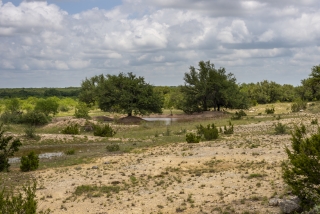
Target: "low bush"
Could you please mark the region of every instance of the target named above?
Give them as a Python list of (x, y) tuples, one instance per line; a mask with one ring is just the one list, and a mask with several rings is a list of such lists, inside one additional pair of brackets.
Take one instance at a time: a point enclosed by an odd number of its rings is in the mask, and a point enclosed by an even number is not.
[(112, 152), (119, 151), (120, 150), (120, 146), (117, 144), (110, 144), (112, 145), (107, 145), (106, 148), (108, 152)]
[(66, 155), (74, 155), (75, 154), (75, 150), (74, 149), (70, 149), (64, 152)]
[(28, 126), (24, 129), (25, 135), (26, 137), (32, 139), (36, 139), (36, 140), (40, 139), (40, 136), (36, 135), (35, 130), (35, 126)]
[(230, 118), (233, 120), (240, 120), (243, 116), (247, 116), (247, 114), (242, 110), (238, 111), (240, 112), (236, 111), (235, 114)]
[(74, 116), (77, 118), (90, 118), (89, 114), (89, 110), (90, 110), (85, 103), (81, 102), (79, 102), (77, 106), (75, 108), (75, 112)]
[(187, 133), (186, 135), (186, 139), (187, 143), (198, 143), (200, 142), (200, 138), (202, 137), (195, 135), (197, 134), (191, 133)]
[(32, 214), (36, 213), (37, 209), (37, 203), (35, 191), (36, 191), (36, 183), (35, 181), (33, 185), (24, 186), (21, 193), (20, 190), (18, 194), (14, 194), (15, 191), (8, 191), (4, 189), (3, 188), (0, 192), (0, 213), (6, 214), (21, 213)]
[(21, 114), (16, 113), (12, 113), (8, 111), (5, 111), (0, 117), (0, 121), (5, 124), (17, 124), (21, 122)]
[(276, 135), (285, 134), (287, 129), (287, 126), (279, 122), (275, 125), (275, 133)]
[(32, 151), (26, 156), (22, 156), (21, 159), (21, 163), (20, 167), (21, 171), (25, 172), (29, 171), (33, 171), (37, 169), (39, 166), (39, 159), (38, 155), (34, 154), (36, 153)]
[(197, 126), (197, 133), (199, 137), (200, 135), (203, 139), (208, 140), (213, 140), (218, 138), (219, 134), (217, 127), (212, 123), (211, 125), (209, 124), (208, 123), (207, 127), (205, 127), (200, 124), (201, 125)]
[(60, 132), (64, 134), (78, 135), (80, 134), (79, 125), (77, 124), (72, 124), (70, 125), (69, 125)]
[(233, 134), (234, 132), (234, 128), (232, 123), (231, 122), (230, 120), (229, 123), (229, 127), (225, 126), (224, 127), (224, 132), (222, 133), (227, 134)]
[(266, 108), (265, 111), (266, 114), (274, 114), (275, 110), (274, 107), (270, 107), (272, 108)]
[(292, 112), (298, 112), (302, 110), (305, 110), (307, 107), (307, 102), (304, 101), (300, 99), (298, 100), (296, 100), (293, 104), (292, 102), (291, 108)]
[(312, 119), (311, 122), (312, 125), (318, 125), (318, 119), (316, 118), (317, 119)]
[(22, 117), (21, 122), (24, 123), (32, 125), (44, 125), (49, 123), (50, 121), (50, 117), (45, 115), (44, 113), (36, 111), (30, 111), (22, 115)]
[(94, 128), (94, 136), (107, 137), (113, 137), (116, 133), (109, 124), (106, 124), (102, 126), (98, 125), (95, 125)]

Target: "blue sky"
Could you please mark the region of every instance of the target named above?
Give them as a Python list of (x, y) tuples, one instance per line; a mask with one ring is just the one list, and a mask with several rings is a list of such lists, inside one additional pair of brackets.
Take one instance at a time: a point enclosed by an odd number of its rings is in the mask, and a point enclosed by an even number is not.
[(10, 0), (0, 0), (0, 87), (58, 87), (79, 86), (86, 77), (102, 74), (114, 74), (132, 72), (154, 85), (180, 85), (184, 83), (183, 78), (191, 65), (197, 67), (199, 60), (208, 61), (234, 74), (240, 84), (268, 80), (283, 84), (299, 85), (301, 80), (307, 78), (313, 66), (320, 64), (320, 6), (318, 0), (227, 0), (121, 0), (68, 0), (26, 0), (22, 1)]
[[(100, 9), (110, 10), (110, 9), (114, 8), (114, 7), (122, 4), (122, 0), (47, 0), (48, 4), (53, 4), (57, 5), (62, 9), (66, 11), (70, 14), (80, 13), (80, 12), (91, 9), (97, 7)], [(21, 0), (4, 0), (1, 2), (5, 3), (10, 2), (17, 6), (23, 1)]]

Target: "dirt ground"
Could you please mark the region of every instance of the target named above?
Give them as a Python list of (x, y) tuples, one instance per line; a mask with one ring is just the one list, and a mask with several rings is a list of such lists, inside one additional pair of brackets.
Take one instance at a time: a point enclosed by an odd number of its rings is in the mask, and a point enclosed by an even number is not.
[[(234, 134), (224, 136), (218, 140), (196, 144), (188, 144), (184, 142), (148, 148), (137, 149), (130, 153), (105, 153), (103, 157), (94, 159), (93, 163), (29, 172), (37, 179), (38, 185), (37, 195), (40, 210), (50, 209), (52, 213), (73, 213), (77, 214), (86, 213), (104, 214), (119, 213), (215, 213), (280, 213), (279, 207), (269, 206), (268, 200), (273, 197), (283, 197), (289, 194), (288, 189), (281, 179), (281, 163), (286, 157), (284, 146), (290, 146), (290, 134), (278, 135), (273, 134), (275, 121), (268, 121), (245, 125), (234, 126)], [(296, 123), (310, 124), (310, 120), (319, 116), (302, 114), (298, 117), (293, 119), (281, 119), (281, 123), (285, 124), (292, 129)], [(307, 125), (308, 132), (315, 132), (315, 126)], [(198, 117), (211, 117), (203, 114)], [(224, 116), (218, 112), (219, 116)]]
[[(287, 194), (287, 189), (281, 178), (281, 161), (287, 158), (283, 148), (290, 145), (290, 135), (273, 135), (272, 131), (274, 122), (270, 121), (255, 124), (235, 126), (234, 134), (212, 142), (202, 142), (198, 144), (177, 143), (164, 146), (137, 150), (131, 153), (119, 154), (106, 153), (104, 157), (95, 159), (92, 163), (63, 168), (36, 171), (35, 176), (41, 185), (37, 193), (41, 210), (49, 208), (53, 213), (174, 213), (180, 212), (187, 213), (280, 213), (279, 207), (272, 207), (267, 203), (271, 197), (282, 197)], [(289, 127), (302, 122), (306, 123), (307, 116), (296, 119), (284, 119), (280, 121)], [(94, 190), (79, 192), (81, 186), (87, 186), (97, 187)], [(103, 191), (103, 189), (113, 188), (120, 187), (116, 192)], [(308, 126), (310, 130), (315, 128)]]

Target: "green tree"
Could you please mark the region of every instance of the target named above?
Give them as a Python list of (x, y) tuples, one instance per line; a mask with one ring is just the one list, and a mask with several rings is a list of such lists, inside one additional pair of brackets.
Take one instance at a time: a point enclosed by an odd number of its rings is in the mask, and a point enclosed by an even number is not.
[(39, 156), (34, 153), (36, 152), (32, 151), (26, 156), (22, 156), (21, 159), (21, 163), (20, 167), (21, 171), (25, 172), (29, 171), (33, 171), (37, 169), (39, 165)]
[(163, 102), (162, 97), (160, 93), (156, 93), (151, 85), (146, 83), (145, 82), (143, 77), (137, 77), (131, 73), (125, 74), (121, 73), (118, 75), (107, 75), (105, 76), (101, 75), (93, 77), (82, 82), (82, 87), (79, 100), (89, 105), (97, 102), (100, 109), (107, 112), (114, 112), (125, 113), (130, 117), (133, 113), (138, 114), (161, 113)]
[(50, 116), (48, 115), (51, 114), (56, 115), (54, 114), (58, 113), (58, 109), (59, 105), (58, 100), (60, 99), (53, 97), (49, 97), (51, 98), (44, 99), (40, 99), (36, 102), (35, 109), (33, 110), (44, 113), (46, 116)]
[(89, 114), (89, 110), (90, 110), (85, 103), (81, 102), (79, 102), (77, 106), (75, 108), (75, 112), (74, 116), (77, 118), (90, 118)]
[(6, 136), (4, 135), (5, 131), (3, 129), (3, 124), (0, 124), (0, 171), (9, 171), (10, 164), (9, 163), (9, 157), (13, 156), (15, 152), (17, 152), (18, 151), (20, 146), (22, 145), (19, 139), (14, 139), (13, 136)]
[(301, 81), (302, 85), (302, 87), (299, 91), (301, 96), (301, 99), (306, 100), (306, 99), (310, 100), (315, 99), (319, 100), (320, 98), (320, 65), (318, 65), (312, 67), (310, 77)]
[(185, 73), (184, 79), (185, 83), (181, 88), (184, 98), (180, 108), (187, 113), (206, 111), (212, 108), (219, 111), (221, 107), (234, 108), (244, 108), (248, 107), (248, 103), (246, 99), (246, 95), (240, 91), (239, 87), (236, 83), (236, 79), (232, 73), (226, 74), (226, 70), (223, 68), (216, 69), (213, 64), (210, 63), (210, 61), (205, 62), (200, 60), (199, 65), (199, 69), (194, 68), (196, 67), (190, 66), (189, 73)]
[(292, 193), (298, 196), (301, 201), (301, 205), (306, 208), (309, 208), (315, 205), (320, 203), (320, 182), (319, 178), (320, 172), (320, 128), (318, 128), (318, 133), (311, 135), (308, 139), (306, 131), (306, 127), (303, 125), (300, 127), (296, 127), (292, 133), (291, 144), (291, 148), (286, 147), (285, 150), (288, 156), (288, 160), (283, 162), (282, 166), (283, 172), (282, 176), (284, 180), (292, 189)]
[(11, 114), (15, 114), (19, 112), (21, 107), (20, 102), (18, 98), (14, 98), (10, 99), (6, 102), (5, 107), (6, 111), (10, 112)]

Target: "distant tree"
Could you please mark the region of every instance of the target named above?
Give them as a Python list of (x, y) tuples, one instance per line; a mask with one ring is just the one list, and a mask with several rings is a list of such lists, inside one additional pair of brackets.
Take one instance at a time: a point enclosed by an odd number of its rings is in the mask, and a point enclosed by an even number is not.
[(51, 114), (56, 115), (54, 114), (58, 113), (58, 109), (59, 105), (58, 100), (53, 97), (49, 97), (51, 98), (44, 99), (40, 99), (36, 102), (35, 109), (33, 110), (44, 113), (46, 116), (50, 116), (48, 115)]
[(192, 66), (191, 65), (189, 73), (185, 73), (185, 77), (184, 78), (185, 84), (181, 87), (181, 91), (184, 96), (183, 103), (180, 105), (181, 109), (188, 113), (206, 111), (212, 108), (219, 111), (221, 107), (236, 108), (246, 108), (248, 105), (245, 94), (241, 92), (239, 87), (236, 83), (236, 79), (232, 73), (226, 74), (226, 70), (223, 68), (216, 69), (213, 64), (210, 63), (210, 61), (205, 62), (200, 60), (199, 65), (199, 70)]
[(82, 82), (81, 92), (79, 98), (80, 101), (90, 105), (94, 104), (96, 102), (101, 110), (111, 112), (125, 113), (130, 117), (133, 113), (138, 114), (161, 113), (162, 111), (163, 102), (161, 94), (154, 91), (153, 87), (145, 82), (143, 77), (137, 77), (132, 73), (125, 74), (121, 73), (118, 75), (107, 75), (105, 76), (101, 75), (93, 77)]
[(44, 91), (44, 96), (46, 97), (50, 97), (57, 96), (57, 97), (61, 96), (61, 92), (58, 90), (54, 88), (51, 88)]
[(298, 88), (301, 90), (299, 90), (301, 97), (301, 99), (306, 100), (319, 100), (320, 98), (320, 65), (318, 65), (312, 67), (310, 77), (301, 81), (302, 85), (302, 87)]
[(15, 114), (19, 112), (21, 107), (20, 102), (18, 98), (11, 98), (13, 99), (9, 99), (6, 103), (5, 106), (5, 110), (11, 113), (11, 114)]
[(5, 131), (3, 129), (3, 124), (0, 124), (0, 172), (3, 171), (9, 171), (10, 164), (9, 163), (9, 157), (13, 156), (15, 152), (17, 152), (18, 151), (20, 146), (22, 145), (19, 139), (14, 139), (14, 137), (12, 136), (6, 136), (4, 135)]

